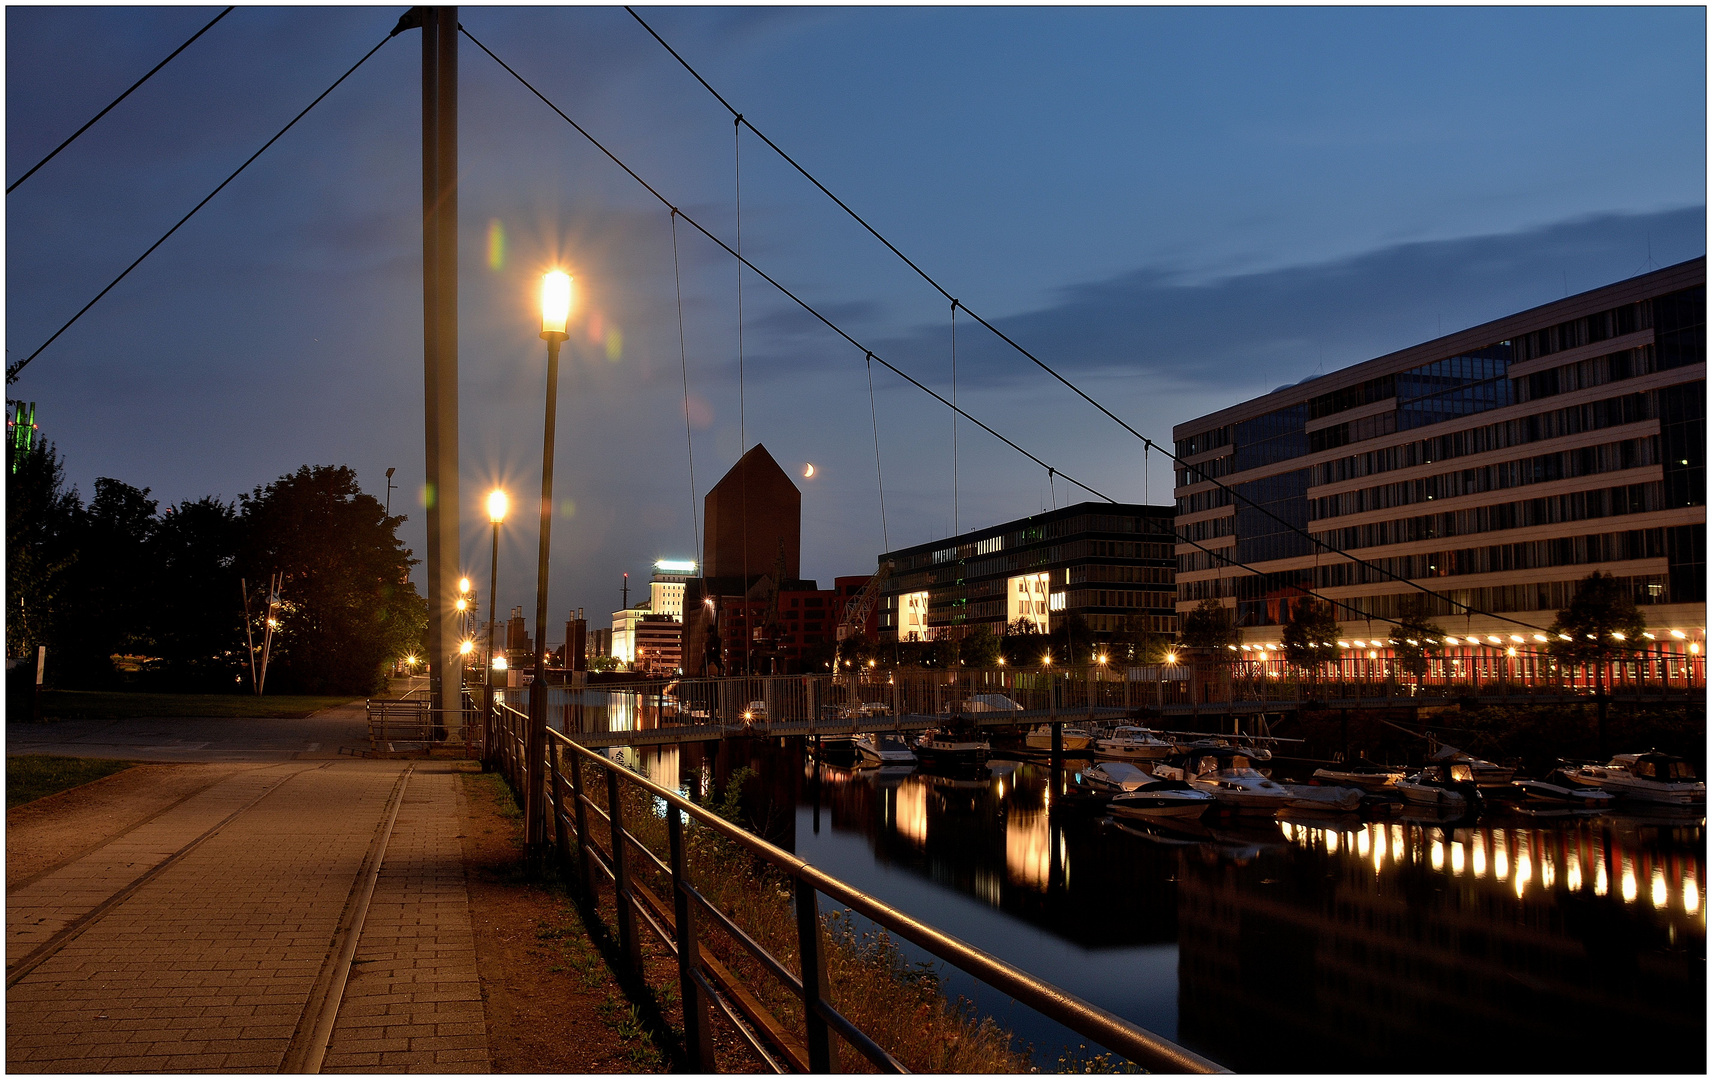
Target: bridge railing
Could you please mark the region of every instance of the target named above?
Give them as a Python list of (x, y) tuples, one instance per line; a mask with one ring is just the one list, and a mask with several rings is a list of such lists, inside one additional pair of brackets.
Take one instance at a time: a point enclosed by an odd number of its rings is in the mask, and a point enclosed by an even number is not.
[[(549, 827), (546, 854), (582, 885), (581, 894), (602, 920), (610, 915), (624, 964), (645, 983), (644, 932), (675, 962), (675, 991), (682, 1008), (685, 1062), (692, 1071), (717, 1072), (711, 1017), (720, 1015), (773, 1071), (833, 1072), (853, 1051), (879, 1072), (945, 1071), (950, 1067), (921, 1037), (913, 996), (903, 1010), (871, 993), (872, 983), (845, 977), (862, 959), (833, 928), (849, 923), (821, 912), (821, 898), (856, 914), (1149, 1071), (1223, 1072), (1213, 1063), (906, 914), (705, 809), (679, 791), (649, 781), (555, 731), (548, 733), (541, 811)], [(526, 791), (527, 716), (506, 703), (496, 708), (496, 762), (516, 792)]]

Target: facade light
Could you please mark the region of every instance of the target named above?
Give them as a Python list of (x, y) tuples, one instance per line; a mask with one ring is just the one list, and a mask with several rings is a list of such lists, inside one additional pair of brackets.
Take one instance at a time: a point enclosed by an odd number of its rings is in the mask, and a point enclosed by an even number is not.
[(1674, 638), (1679, 639), (1683, 639), (1687, 636), (1680, 630), (1673, 630), (1670, 631), (1670, 635)]

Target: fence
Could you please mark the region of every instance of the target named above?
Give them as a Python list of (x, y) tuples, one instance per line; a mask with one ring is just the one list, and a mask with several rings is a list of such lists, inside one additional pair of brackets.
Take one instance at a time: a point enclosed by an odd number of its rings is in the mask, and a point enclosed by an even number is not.
[[(1603, 673), (1585, 665), (1544, 669), (1532, 663), (1500, 657), (1491, 663), (1436, 667), (1418, 679), (1381, 660), (1353, 676), (1319, 678), (1274, 660), (1136, 668), (1095, 668), (1075, 673), (1006, 669), (945, 671), (868, 669), (841, 674), (653, 681), (587, 687), (548, 686), (549, 727), (562, 732), (591, 734), (686, 726), (734, 730), (751, 726), (860, 722), (866, 718), (974, 715), (990, 720), (1012, 712), (1021, 721), (1109, 717), (1146, 710), (1179, 711), (1264, 704), (1288, 708), (1309, 701), (1387, 705), (1446, 704), (1469, 699), (1496, 702), (1556, 701), (1591, 696), (1598, 688), (1618, 700), (1674, 702), (1697, 701), (1705, 691), (1704, 663), (1639, 660), (1611, 664)], [(507, 702), (525, 710), (533, 687), (507, 691)]]
[[(711, 1025), (715, 1013), (727, 1020), (753, 1052), (776, 1071), (838, 1072), (841, 1055), (852, 1050), (879, 1072), (956, 1071), (956, 1062), (926, 1057), (916, 1010), (851, 992), (842, 976), (851, 972), (850, 947), (829, 931), (829, 921), (847, 926), (840, 915), (820, 915), (822, 896), (1148, 1070), (1180, 1072), (1224, 1071), (1211, 1062), (935, 929), (850, 886), (668, 789), (621, 767), (557, 732), (549, 732), (541, 785), (548, 851), (582, 886), (587, 903), (610, 907), (620, 952), (631, 974), (646, 980), (640, 932), (649, 932), (675, 962), (675, 990), (682, 1007), (686, 1065), (694, 1071), (717, 1071)], [(528, 718), (507, 703), (496, 705), (494, 758), (515, 791), (527, 790)], [(745, 862), (786, 887), (757, 889)], [(748, 926), (733, 917), (741, 908)]]

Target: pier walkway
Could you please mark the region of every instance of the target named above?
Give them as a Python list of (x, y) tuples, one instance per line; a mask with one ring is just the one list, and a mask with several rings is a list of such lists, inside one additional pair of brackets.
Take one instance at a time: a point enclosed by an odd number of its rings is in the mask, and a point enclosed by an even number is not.
[(59, 865), (7, 885), (7, 1071), (324, 1071), (489, 1071), (488, 1044), (460, 846), (459, 763), (376, 761), (336, 757), (263, 762), (209, 786)]

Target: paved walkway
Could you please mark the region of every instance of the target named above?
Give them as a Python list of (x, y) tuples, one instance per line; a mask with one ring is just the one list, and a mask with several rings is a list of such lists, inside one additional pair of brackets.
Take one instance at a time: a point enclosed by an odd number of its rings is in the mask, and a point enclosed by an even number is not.
[(13, 888), (7, 895), (7, 1071), (489, 1071), (486, 1037), (458, 836), (462, 797), (454, 763), (346, 760), (291, 761), (233, 776), (84, 855)]

